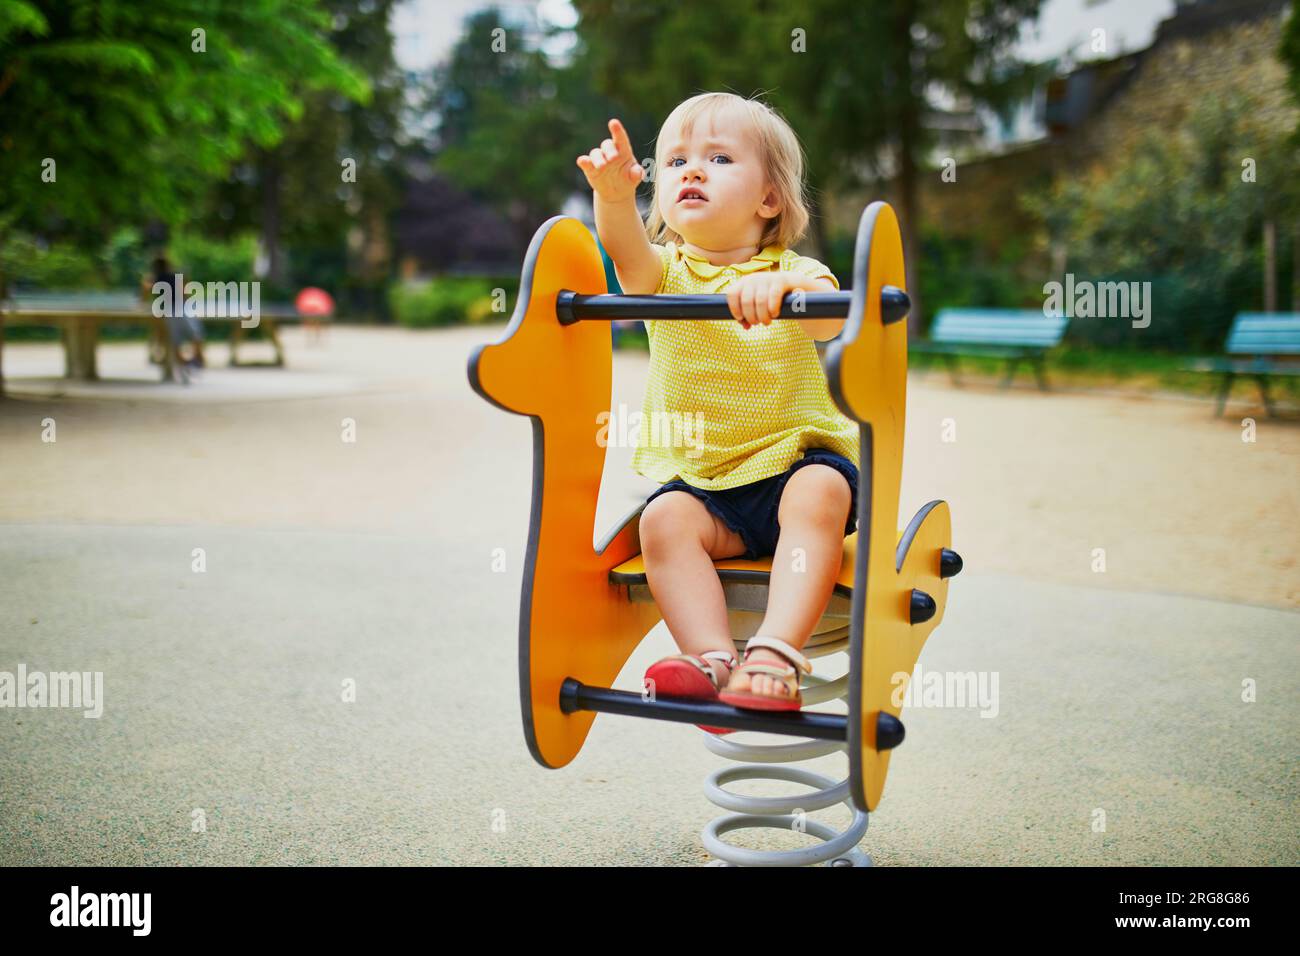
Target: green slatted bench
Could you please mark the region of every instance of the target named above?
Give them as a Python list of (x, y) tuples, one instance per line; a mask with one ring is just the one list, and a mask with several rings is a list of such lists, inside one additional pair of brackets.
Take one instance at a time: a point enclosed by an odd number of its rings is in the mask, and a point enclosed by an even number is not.
[(1300, 313), (1274, 313), (1242, 312), (1235, 317), (1225, 344), (1225, 356), (1201, 359), (1185, 366), (1183, 370), (1218, 373), (1223, 376), (1217, 397), (1216, 416), (1223, 413), (1234, 379), (1239, 375), (1255, 378), (1268, 415), (1273, 415), (1273, 407), (1268, 391), (1269, 376), (1300, 376), (1300, 318)]
[(939, 311), (933, 323), (928, 340), (914, 343), (909, 350), (916, 353), (940, 355), (944, 361), (954, 384), (960, 384), (957, 374), (956, 356), (963, 355), (1006, 358), (1008, 368), (1000, 386), (1009, 387), (1019, 362), (1026, 361), (1033, 367), (1040, 390), (1048, 390), (1043, 361), (1047, 350), (1061, 342), (1069, 320), (1065, 315), (1046, 315), (1040, 310), (982, 309), (947, 309)]

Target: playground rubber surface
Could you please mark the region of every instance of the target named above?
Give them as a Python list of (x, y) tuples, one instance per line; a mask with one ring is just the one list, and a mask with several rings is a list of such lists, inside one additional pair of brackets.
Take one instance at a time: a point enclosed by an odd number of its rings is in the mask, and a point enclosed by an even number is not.
[[(516, 655), (520, 574), (529, 503), (530, 427), (470, 393), (463, 367), (472, 344), (498, 337), (499, 327), (419, 334), (335, 328), (318, 347), (287, 331), (289, 369), (211, 369), (222, 389), (153, 395), (113, 383), (54, 398), (51, 383), (9, 381), (15, 399), (0, 402), (0, 670), (103, 672), (103, 716), (87, 719), (79, 709), (0, 707), (0, 864), (704, 864), (699, 830), (722, 812), (703, 797), (704, 776), (731, 763), (707, 751), (696, 727), (600, 715), (581, 755), (559, 771), (537, 766), (522, 740)], [(879, 865), (1296, 864), (1297, 641), (1300, 426), (1247, 408), (1215, 421), (1208, 403), (949, 386), (935, 373), (910, 385), (903, 517), (931, 498), (948, 499), (965, 571), (953, 582), (945, 618), (920, 655), (922, 672), (983, 675), (989, 699), (904, 709), (907, 740), (893, 755), (883, 799), (861, 845)], [(654, 487), (627, 470), (631, 448), (611, 448), (595, 536)], [(54, 348), (8, 344), (8, 375), (57, 375)], [(617, 355), (614, 404), (638, 410), (645, 356)], [(646, 665), (674, 648), (661, 624), (638, 649), (614, 684), (634, 690)], [(105, 347), (102, 367), (147, 376), (141, 345)], [(800, 846), (798, 835), (764, 831), (736, 836), (745, 847)], [(833, 756), (797, 765), (839, 778), (846, 760)], [(1242, 416), (1258, 418), (1256, 442), (1241, 442)], [(56, 419), (57, 442), (40, 442), (44, 417)], [(841, 826), (849, 812), (835, 807), (814, 817)], [(847, 663), (842, 655), (817, 662), (832, 675)], [(345, 418), (354, 421), (356, 442), (340, 440)]]

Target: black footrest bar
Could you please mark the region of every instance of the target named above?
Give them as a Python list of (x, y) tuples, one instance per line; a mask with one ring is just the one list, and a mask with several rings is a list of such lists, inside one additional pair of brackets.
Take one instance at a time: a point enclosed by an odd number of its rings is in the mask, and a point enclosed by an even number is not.
[(722, 703), (662, 698), (647, 700), (637, 693), (584, 685), (575, 679), (569, 678), (563, 682), (560, 695), (560, 708), (566, 714), (584, 710), (687, 723), (692, 723), (826, 740), (847, 741), (847, 718), (843, 715), (803, 712), (776, 712), (740, 709)]

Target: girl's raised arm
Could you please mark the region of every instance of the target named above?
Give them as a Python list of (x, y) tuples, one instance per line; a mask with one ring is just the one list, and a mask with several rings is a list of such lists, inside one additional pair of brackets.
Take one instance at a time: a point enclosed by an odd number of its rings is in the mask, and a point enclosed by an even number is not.
[(576, 163), (583, 171), (592, 189), (597, 232), (603, 245), (614, 264), (620, 284), (626, 294), (650, 294), (657, 290), (662, 264), (646, 237), (643, 223), (636, 206), (636, 188), (643, 178), (644, 170), (635, 157), (627, 132), (619, 120), (615, 118), (608, 121), (611, 136), (585, 156), (578, 157)]

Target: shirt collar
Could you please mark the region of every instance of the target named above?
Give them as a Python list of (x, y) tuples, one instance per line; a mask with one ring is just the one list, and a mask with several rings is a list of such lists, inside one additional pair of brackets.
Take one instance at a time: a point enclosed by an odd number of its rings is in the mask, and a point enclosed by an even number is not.
[(677, 250), (689, 269), (702, 279), (711, 280), (727, 269), (732, 269), (741, 274), (770, 270), (772, 263), (779, 262), (784, 250), (780, 245), (772, 244), (765, 247), (755, 256), (746, 262), (724, 266), (712, 264), (706, 259), (689, 252), (681, 244), (676, 244)]

